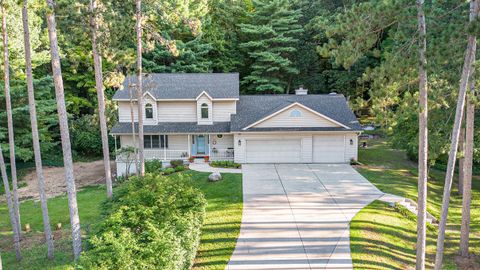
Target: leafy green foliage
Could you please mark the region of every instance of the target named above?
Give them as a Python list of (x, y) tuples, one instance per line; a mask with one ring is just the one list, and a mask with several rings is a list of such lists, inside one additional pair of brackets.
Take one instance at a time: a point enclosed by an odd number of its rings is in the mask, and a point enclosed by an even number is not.
[(182, 166), (183, 164), (183, 160), (171, 160), (170, 163), (171, 166), (174, 167)]
[(240, 168), (241, 166), (241, 164), (235, 163), (232, 161), (226, 160), (224, 161), (212, 161), (210, 162), (210, 166), (214, 167), (227, 168)]
[(168, 175), (172, 174), (176, 172), (174, 168), (170, 167), (168, 168), (167, 168), (163, 170), (163, 174)]
[(205, 208), (206, 202), (203, 194), (188, 183), (187, 176), (179, 175), (170, 177), (148, 174), (143, 178), (135, 177), (121, 185), (117, 190), (112, 201), (106, 203), (105, 207), (106, 211), (105, 220), (99, 225), (95, 234), (89, 241), (89, 249), (82, 255), (80, 263), (82, 269), (186, 269), (190, 269), (199, 243), (200, 231), (205, 215)]
[(185, 170), (185, 167), (183, 166), (177, 166), (174, 168), (175, 172), (180, 172)]
[[(98, 122), (92, 115), (85, 115), (70, 122), (70, 127), (72, 146), (72, 150), (74, 150), (76, 155), (89, 156), (100, 156), (103, 154), (102, 149), (102, 144), (101, 135)], [(109, 135), (109, 144), (112, 151), (114, 147), (113, 138)]]
[(145, 172), (148, 173), (160, 173), (162, 168), (162, 161), (157, 159), (153, 159), (155, 160), (146, 160), (145, 163)]

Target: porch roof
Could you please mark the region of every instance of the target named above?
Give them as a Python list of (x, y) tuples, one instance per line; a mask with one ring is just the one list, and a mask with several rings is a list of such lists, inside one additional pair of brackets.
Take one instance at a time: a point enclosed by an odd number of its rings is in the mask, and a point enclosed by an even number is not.
[[(198, 125), (197, 122), (166, 122), (164, 123), (160, 123), (156, 125), (144, 125), (144, 133), (148, 134), (153, 133), (187, 134), (190, 133), (230, 133), (230, 122), (215, 122), (211, 125)], [(131, 123), (125, 122), (119, 122), (112, 128), (110, 134), (113, 135), (120, 135), (131, 134), (132, 130)], [(138, 123), (135, 123), (135, 132), (138, 132)]]

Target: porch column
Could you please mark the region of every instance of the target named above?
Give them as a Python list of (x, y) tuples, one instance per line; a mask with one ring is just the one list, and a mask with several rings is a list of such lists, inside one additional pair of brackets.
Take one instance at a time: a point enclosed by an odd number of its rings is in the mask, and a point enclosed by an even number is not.
[(188, 142), (187, 147), (188, 151), (187, 149), (188, 153), (188, 159), (191, 155), (191, 135), (189, 134), (187, 134)]
[[(163, 141), (164, 155), (164, 160), (167, 160), (167, 155), (166, 140), (166, 136), (164, 133), (163, 137)], [(161, 145), (161, 142), (160, 143)]]
[(209, 157), (211, 153), (210, 148), (211, 147), (210, 142), (210, 134), (207, 134), (207, 138), (208, 150), (208, 155)]

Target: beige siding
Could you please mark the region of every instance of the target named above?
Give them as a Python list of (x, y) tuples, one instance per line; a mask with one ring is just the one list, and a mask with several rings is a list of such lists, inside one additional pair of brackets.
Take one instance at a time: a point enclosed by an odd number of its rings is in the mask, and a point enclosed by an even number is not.
[[(305, 109), (299, 106), (294, 106), (254, 126), (257, 127), (338, 127), (339, 125), (327, 119)], [(302, 115), (299, 117), (292, 117), (290, 114), (295, 110), (299, 111)]]
[(161, 101), (157, 103), (158, 105), (158, 122), (197, 122), (196, 105), (196, 101)]
[[(208, 96), (204, 94), (197, 100), (197, 123), (200, 125), (209, 125), (213, 124), (213, 117), (212, 106), (212, 102)], [(204, 103), (208, 105), (208, 110), (209, 116), (208, 114), (208, 119), (202, 119), (201, 116), (201, 105), (204, 104)]]
[[(186, 135), (168, 135), (168, 149), (171, 150), (183, 150), (187, 151), (188, 149), (188, 136)], [(122, 147), (127, 146), (134, 146), (133, 143), (133, 139), (131, 135), (123, 135), (121, 136), (120, 137), (120, 142)], [(138, 145), (138, 136), (136, 136), (136, 145)]]
[[(119, 122), (131, 122), (131, 117), (130, 102), (128, 101), (119, 101), (118, 104), (118, 112)], [(136, 123), (138, 120), (138, 111), (137, 107), (136, 102), (133, 102), (133, 106), (134, 120)]]
[[(348, 163), (351, 159), (358, 160), (358, 136), (356, 133), (346, 134), (346, 160)], [(352, 140), (353, 144), (353, 145), (350, 144), (350, 140)]]
[(235, 114), (236, 112), (236, 102), (234, 101), (214, 101), (213, 104), (213, 121), (216, 122), (229, 122), (231, 114)]
[(232, 148), (234, 147), (233, 142), (233, 135), (229, 134), (222, 134), (222, 138), (218, 138), (217, 135), (218, 134), (211, 134), (210, 137), (210, 145), (212, 148), (214, 147), (218, 149), (225, 149)]

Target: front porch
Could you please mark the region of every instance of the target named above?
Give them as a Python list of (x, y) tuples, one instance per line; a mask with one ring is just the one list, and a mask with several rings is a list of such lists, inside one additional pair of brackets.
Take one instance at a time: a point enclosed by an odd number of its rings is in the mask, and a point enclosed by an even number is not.
[[(233, 134), (146, 134), (144, 137), (144, 154), (145, 160), (158, 160), (167, 161), (179, 159), (183, 160), (187, 160), (191, 157), (196, 158), (207, 158), (210, 160), (234, 160)], [(121, 135), (120, 140), (116, 140), (116, 150), (124, 146), (129, 146), (138, 145), (138, 138), (134, 144), (132, 136), (126, 135)], [(126, 159), (120, 155), (116, 157), (117, 162), (121, 162)]]

